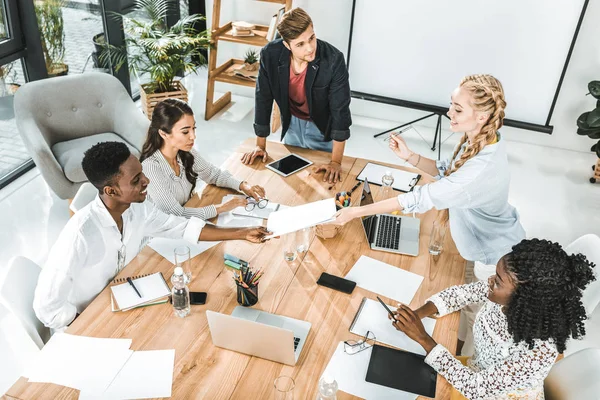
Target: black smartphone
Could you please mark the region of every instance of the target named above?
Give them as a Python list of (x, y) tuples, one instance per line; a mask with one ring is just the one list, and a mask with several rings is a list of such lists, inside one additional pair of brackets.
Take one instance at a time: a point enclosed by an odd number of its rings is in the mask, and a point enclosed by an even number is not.
[(356, 282), (355, 282), (342, 278), (323, 272), (319, 279), (316, 283), (323, 286), (346, 293), (351, 294), (356, 286)]
[(190, 292), (190, 304), (194, 305), (198, 305), (205, 304), (206, 302), (207, 297), (207, 293), (205, 292)]
[(394, 321), (397, 321), (394, 314), (393, 313), (383, 301), (377, 296), (377, 298), (378, 300), (387, 311)]

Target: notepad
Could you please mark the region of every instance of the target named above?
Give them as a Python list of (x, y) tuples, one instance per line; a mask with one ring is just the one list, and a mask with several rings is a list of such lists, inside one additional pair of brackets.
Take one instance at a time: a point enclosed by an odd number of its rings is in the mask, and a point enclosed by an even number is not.
[(161, 272), (158, 272), (153, 274), (132, 280), (135, 286), (142, 296), (140, 299), (133, 287), (127, 282), (115, 285), (110, 287), (112, 295), (114, 299), (116, 310), (125, 311), (129, 310), (133, 308), (145, 305), (149, 305), (170, 296), (170, 290)]
[(410, 192), (418, 182), (421, 176), (419, 174), (368, 162), (358, 176), (356, 180), (363, 181), (367, 178), (370, 185), (372, 184), (381, 186), (382, 179), (386, 172), (390, 171), (395, 179), (391, 188), (404, 192)]

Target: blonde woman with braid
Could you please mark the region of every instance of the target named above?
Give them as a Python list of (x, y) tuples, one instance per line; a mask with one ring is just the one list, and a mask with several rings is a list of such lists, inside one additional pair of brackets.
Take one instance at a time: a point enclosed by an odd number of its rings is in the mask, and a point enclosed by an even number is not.
[[(475, 264), (474, 271), (477, 280), (485, 280), (495, 273), (495, 266), (500, 258), (509, 252), (511, 248), (525, 237), (516, 209), (508, 203), (508, 196), (510, 177), (505, 141), (498, 131), (503, 125), (506, 104), (501, 83), (491, 75), (472, 75), (464, 78), (452, 94), (448, 113), (452, 132), (465, 132), (451, 159), (437, 162), (412, 152), (400, 136), (393, 136), (389, 146), (399, 157), (425, 172), (438, 178), (435, 182), (417, 187), (411, 192), (363, 207), (353, 207), (342, 209), (336, 216), (335, 224), (344, 224), (357, 217), (396, 211), (423, 213), (433, 208), (444, 211), (439, 215), (443, 222), (448, 221), (452, 236), (462, 257)], [(459, 340), (465, 342), (475, 311), (462, 317)], [(466, 278), (467, 283), (473, 280), (472, 274), (467, 271)]]

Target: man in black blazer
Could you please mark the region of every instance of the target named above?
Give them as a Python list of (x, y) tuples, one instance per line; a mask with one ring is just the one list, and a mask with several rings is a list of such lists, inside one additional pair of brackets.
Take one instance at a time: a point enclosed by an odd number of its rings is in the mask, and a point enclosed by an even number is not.
[(263, 163), (267, 160), (266, 139), (270, 133), (270, 122), (273, 100), (277, 103), (281, 111), (282, 139), (285, 144), (332, 152), (331, 163), (315, 166), (315, 172), (324, 172), (323, 180), (332, 183), (341, 180), (341, 165), (346, 141), (350, 135), (351, 116), (349, 106), (351, 97), (346, 64), (342, 53), (332, 45), (316, 38), (310, 16), (299, 7), (285, 13), (277, 28), (282, 38), (269, 43), (261, 51), (259, 73), (256, 86), (254, 131), (257, 137), (256, 149), (242, 155), (242, 163), (251, 165), (256, 158), (262, 158)]

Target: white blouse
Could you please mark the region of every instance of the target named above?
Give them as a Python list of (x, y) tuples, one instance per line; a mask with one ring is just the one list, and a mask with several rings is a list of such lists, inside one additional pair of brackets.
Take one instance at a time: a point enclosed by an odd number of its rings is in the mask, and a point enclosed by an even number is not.
[(508, 330), (506, 317), (501, 306), (488, 300), (487, 296), (489, 288), (486, 280), (473, 283), (451, 287), (427, 299), (435, 304), (441, 316), (451, 313), (473, 303), (484, 303), (474, 322), (473, 330), (475, 351), (467, 366), (462, 365), (446, 348), (438, 344), (427, 356), (425, 361), (430, 365), (468, 399), (544, 399), (543, 382), (559, 354), (553, 340), (535, 340), (532, 350), (525, 342), (515, 343)]
[[(180, 172), (178, 177), (161, 152), (157, 150), (142, 162), (143, 171), (150, 181), (148, 188), (148, 199), (154, 203), (163, 212), (188, 218), (193, 216), (206, 220), (217, 216), (217, 211), (215, 205), (211, 205), (198, 208), (191, 208), (182, 206), (191, 198), (192, 183), (185, 176), (185, 169), (179, 156), (177, 156)], [(198, 178), (207, 183), (229, 188), (238, 191), (241, 181), (233, 177), (228, 171), (220, 169), (202, 158), (196, 150), (192, 149), (191, 153), (194, 157), (193, 170), (198, 174)]]

